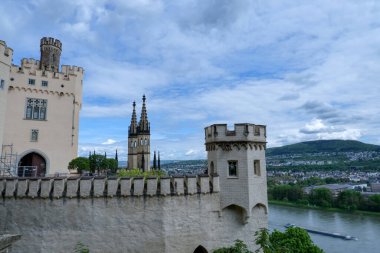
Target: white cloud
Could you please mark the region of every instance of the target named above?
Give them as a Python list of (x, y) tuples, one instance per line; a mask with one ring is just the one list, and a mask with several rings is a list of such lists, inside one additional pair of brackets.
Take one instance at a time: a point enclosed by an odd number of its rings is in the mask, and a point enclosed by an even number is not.
[[(151, 0), (129, 1), (103, 1), (79, 0), (74, 2), (56, 1), (56, 5), (65, 5), (58, 11), (51, 7), (51, 1), (21, 2), (17, 4), (11, 0), (4, 0), (0, 6), (0, 30), (4, 40), (15, 50), (15, 64), (23, 57), (39, 57), (39, 39), (43, 36), (58, 37), (63, 43), (62, 63), (79, 65), (85, 67), (84, 94), (80, 139), (82, 150), (108, 148), (114, 148), (117, 143), (102, 145), (109, 136), (117, 140), (126, 138), (127, 134), (132, 101), (140, 99), (144, 92), (148, 97), (148, 111), (152, 127), (152, 140), (155, 146), (162, 151), (163, 157), (178, 158), (187, 158), (186, 153), (198, 150), (191, 157), (204, 157), (203, 129), (207, 124), (245, 122), (259, 123), (268, 125), (268, 145), (273, 146), (311, 139), (340, 138), (360, 139), (379, 144), (380, 126), (379, 73), (380, 29), (377, 22), (380, 12), (380, 1), (361, 2), (339, 0), (335, 1), (251, 1), (247, 0), (227, 1), (169, 1)], [(112, 120), (112, 124), (106, 125), (103, 120)]]
[(197, 153), (195, 150), (191, 149), (189, 150), (184, 154), (187, 156), (191, 156)]
[(118, 141), (111, 139), (107, 139), (106, 141), (101, 144), (106, 145), (110, 145), (115, 143)]

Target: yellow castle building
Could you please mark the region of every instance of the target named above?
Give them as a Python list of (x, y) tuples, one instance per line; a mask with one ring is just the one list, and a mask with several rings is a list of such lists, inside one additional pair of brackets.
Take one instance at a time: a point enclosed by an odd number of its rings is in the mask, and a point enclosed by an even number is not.
[(13, 64), (13, 51), (4, 41), (0, 41), (0, 171), (0, 175), (23, 176), (34, 176), (63, 175), (68, 173), (68, 163), (77, 156), (78, 143), (79, 114), (82, 102), (83, 75), (85, 71), (81, 67), (65, 65), (60, 66), (60, 58), (62, 50), (62, 43), (57, 39), (45, 37), (40, 40), (40, 49), (41, 55), (40, 60), (30, 59), (22, 59), (20, 67)]

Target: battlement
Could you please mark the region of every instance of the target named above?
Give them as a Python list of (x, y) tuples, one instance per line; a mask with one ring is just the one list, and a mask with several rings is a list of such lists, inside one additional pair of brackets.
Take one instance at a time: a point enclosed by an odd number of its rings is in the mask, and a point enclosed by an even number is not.
[(34, 68), (38, 69), (40, 64), (40, 61), (38, 60), (36, 60), (32, 58), (23, 58), (21, 61), (21, 66), (23, 67), (30, 68)]
[(4, 57), (9, 57), (10, 61), (9, 59), (8, 64), (10, 64), (12, 60), (13, 53), (13, 49), (7, 46), (6, 42), (2, 40), (0, 40), (0, 59)]
[(205, 138), (206, 144), (210, 143), (227, 142), (257, 142), (266, 143), (266, 125), (258, 125), (246, 123), (240, 123), (234, 125), (234, 130), (229, 130), (226, 124), (216, 124), (209, 126), (205, 128)]
[(84, 69), (82, 67), (67, 65), (62, 65), (61, 68), (61, 72), (67, 75), (77, 75), (78, 73), (82, 74), (84, 73)]
[(52, 38), (53, 37), (43, 37), (40, 41), (40, 45), (41, 47), (45, 45), (52, 46), (54, 46), (60, 49), (61, 51), (62, 49), (62, 42), (61, 44), (60, 40)]
[(0, 178), (0, 195), (5, 198), (49, 198), (53, 199), (66, 198), (88, 198), (111, 197), (171, 196), (177, 195), (191, 195), (198, 194), (215, 193), (219, 192), (219, 176), (210, 177), (206, 175), (199, 176), (177, 177), (149, 177), (145, 179), (142, 177), (124, 177), (120, 178), (114, 177), (80, 177), (64, 178), (60, 177), (32, 178)]
[(70, 80), (70, 76), (78, 76), (81, 78), (85, 70), (81, 67), (65, 65), (62, 65), (62, 71), (60, 72), (55, 72), (47, 70), (41, 70), (40, 67), (40, 62), (41, 61), (30, 58), (23, 58), (21, 61), (21, 66), (16, 65), (12, 65), (11, 70), (12, 73), (25, 73), (29, 74), (33, 76), (45, 78), (52, 78), (56, 79), (65, 80), (67, 81)]

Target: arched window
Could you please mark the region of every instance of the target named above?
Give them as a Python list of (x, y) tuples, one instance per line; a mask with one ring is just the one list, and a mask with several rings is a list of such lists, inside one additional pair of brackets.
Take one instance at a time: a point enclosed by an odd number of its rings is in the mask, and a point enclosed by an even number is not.
[(134, 141), (134, 147), (137, 147), (137, 143), (138, 142)]

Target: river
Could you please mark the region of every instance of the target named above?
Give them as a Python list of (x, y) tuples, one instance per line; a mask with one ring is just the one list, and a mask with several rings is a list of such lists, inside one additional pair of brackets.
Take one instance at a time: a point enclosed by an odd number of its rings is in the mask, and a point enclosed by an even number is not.
[(272, 229), (284, 230), (284, 224), (291, 223), (301, 227), (330, 232), (336, 232), (341, 234), (350, 235), (358, 238), (357, 241), (351, 241), (314, 234), (310, 234), (312, 241), (327, 253), (360, 253), (358, 252), (375, 253), (380, 252), (380, 217), (378, 216), (364, 215), (306, 209), (291, 207), (276, 205), (270, 205), (269, 214), (269, 228)]

